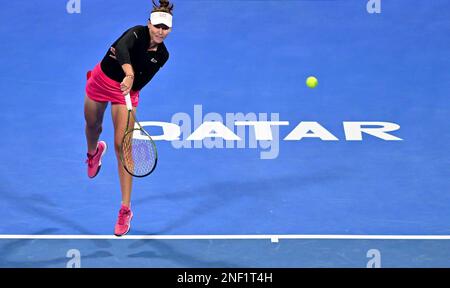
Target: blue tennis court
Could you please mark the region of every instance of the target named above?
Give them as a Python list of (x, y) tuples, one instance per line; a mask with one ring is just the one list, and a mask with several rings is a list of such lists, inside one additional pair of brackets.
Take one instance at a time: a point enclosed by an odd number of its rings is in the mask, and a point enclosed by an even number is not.
[[(107, 151), (98, 177), (90, 180), (86, 174), (86, 145), (83, 107), (87, 72), (98, 63), (114, 40), (130, 27), (147, 23), (152, 1), (135, 0), (61, 1), (6, 1), (0, 10), (1, 85), (3, 89), (1, 121), (0, 208), (3, 214), (0, 224), (0, 267), (450, 267), (450, 156), (449, 152), (450, 78), (450, 2), (446, 0), (421, 1), (415, 0), (315, 0), (243, 1), (175, 0), (173, 30), (165, 42), (170, 54), (168, 62), (142, 91), (137, 115), (140, 121), (157, 140), (158, 166), (151, 175), (133, 182), (132, 204), (134, 216), (130, 233), (122, 238), (112, 236), (120, 202), (120, 194), (116, 160), (113, 149)], [(113, 126), (110, 105), (105, 114), (102, 139), (113, 146)], [(309, 75), (318, 78), (318, 86), (312, 89), (304, 84)]]

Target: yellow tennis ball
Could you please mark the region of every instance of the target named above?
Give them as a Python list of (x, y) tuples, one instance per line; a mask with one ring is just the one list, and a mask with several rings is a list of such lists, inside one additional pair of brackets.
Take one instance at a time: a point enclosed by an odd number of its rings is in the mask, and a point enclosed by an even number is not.
[(318, 85), (318, 81), (316, 77), (311, 76), (306, 79), (306, 85), (310, 88), (314, 88)]

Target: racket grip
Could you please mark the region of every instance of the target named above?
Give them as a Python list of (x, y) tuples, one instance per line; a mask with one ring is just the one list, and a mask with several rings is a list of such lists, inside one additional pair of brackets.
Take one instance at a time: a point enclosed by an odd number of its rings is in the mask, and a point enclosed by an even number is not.
[(127, 110), (131, 111), (132, 109), (132, 104), (131, 100), (130, 95), (128, 92), (124, 97), (125, 97), (125, 101), (127, 109)]

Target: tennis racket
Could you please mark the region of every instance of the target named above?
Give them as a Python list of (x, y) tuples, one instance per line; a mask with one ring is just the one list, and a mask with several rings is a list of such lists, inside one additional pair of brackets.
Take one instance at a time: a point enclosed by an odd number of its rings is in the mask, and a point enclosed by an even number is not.
[[(129, 92), (125, 97), (126, 107), (128, 111), (127, 124), (120, 149), (120, 159), (126, 171), (131, 175), (135, 177), (145, 177), (152, 173), (156, 167), (157, 161), (157, 151), (156, 146), (150, 135), (145, 131), (139, 123), (133, 111)], [(131, 117), (133, 117), (135, 123), (134, 127), (129, 127)]]

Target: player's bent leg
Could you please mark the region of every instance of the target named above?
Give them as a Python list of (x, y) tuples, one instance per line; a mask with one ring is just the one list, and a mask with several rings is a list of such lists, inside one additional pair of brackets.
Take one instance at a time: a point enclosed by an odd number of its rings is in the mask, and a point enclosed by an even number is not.
[(85, 96), (84, 113), (86, 124), (85, 132), (88, 146), (88, 152), (95, 152), (97, 145), (98, 139), (102, 131), (102, 125), (104, 113), (107, 107), (107, 102), (103, 103), (94, 101), (87, 96)]
[(93, 178), (99, 173), (102, 164), (101, 160), (107, 149), (107, 144), (103, 141), (98, 141), (100, 135), (102, 131), (102, 125), (104, 112), (107, 106), (107, 103), (102, 103), (94, 101), (86, 96), (85, 99), (84, 111), (86, 123), (86, 128), (85, 130), (88, 148), (86, 164), (87, 162), (87, 169), (88, 177)]

